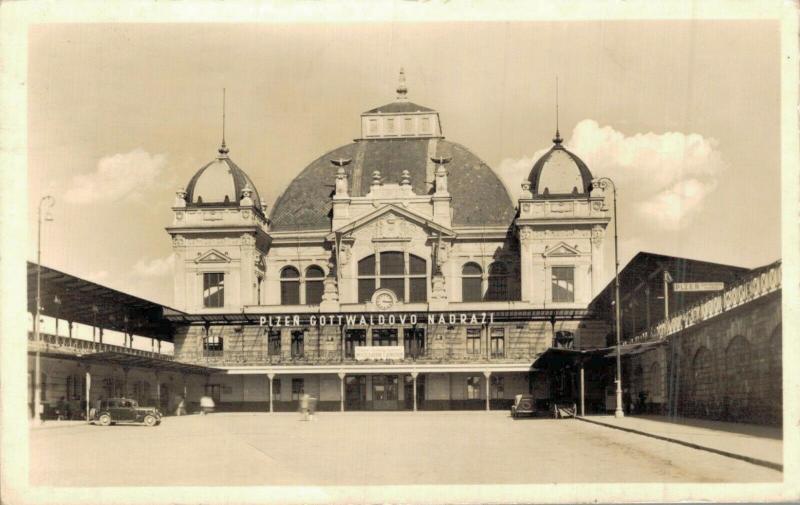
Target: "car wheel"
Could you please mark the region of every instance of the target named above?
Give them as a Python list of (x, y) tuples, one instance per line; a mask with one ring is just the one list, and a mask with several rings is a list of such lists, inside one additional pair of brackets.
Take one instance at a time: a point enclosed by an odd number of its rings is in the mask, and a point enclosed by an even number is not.
[(108, 414), (102, 414), (99, 418), (98, 420), (100, 425), (103, 426), (108, 426), (112, 424), (110, 415)]
[(150, 427), (154, 426), (158, 423), (157, 422), (156, 418), (152, 415), (146, 415), (144, 418), (144, 424)]

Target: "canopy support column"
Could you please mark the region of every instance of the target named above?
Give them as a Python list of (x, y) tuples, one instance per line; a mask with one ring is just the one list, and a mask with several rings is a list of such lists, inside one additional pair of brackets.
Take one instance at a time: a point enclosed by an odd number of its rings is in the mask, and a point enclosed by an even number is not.
[(411, 374), (413, 381), (413, 410), (415, 413), (418, 409), (417, 400), (417, 382), (418, 372), (412, 372)]
[(91, 404), (91, 377), (90, 368), (88, 365), (86, 368), (85, 384), (86, 392), (85, 390), (86, 400), (86, 413), (85, 411), (87, 423), (91, 422), (90, 416)]
[(268, 383), (268, 393), (269, 397), (268, 401), (269, 407), (269, 412), (272, 413), (274, 412), (273, 399), (274, 394), (273, 393), (273, 380), (276, 374), (272, 373), (267, 373)]
[(490, 411), (490, 379), (492, 372), (490, 371), (484, 371), (483, 373), (485, 378), (486, 384), (486, 392), (485, 409), (487, 412)]
[(340, 379), (340, 411), (344, 413), (345, 405), (345, 373), (339, 371), (338, 376)]
[(580, 364), (580, 415), (584, 417), (585, 398), (584, 365), (583, 361), (581, 359)]

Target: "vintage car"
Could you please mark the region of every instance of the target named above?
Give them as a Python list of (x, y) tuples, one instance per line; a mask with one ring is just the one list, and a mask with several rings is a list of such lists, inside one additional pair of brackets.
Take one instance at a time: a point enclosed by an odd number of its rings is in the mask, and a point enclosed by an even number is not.
[(536, 404), (532, 395), (519, 394), (515, 396), (515, 401), (511, 408), (511, 416), (515, 419), (524, 416), (532, 416), (536, 415)]
[(155, 426), (160, 424), (162, 415), (156, 407), (139, 407), (137, 402), (133, 399), (121, 398), (110, 398), (99, 401), (99, 406), (90, 410), (90, 422), (105, 426), (117, 423), (143, 423), (148, 426)]

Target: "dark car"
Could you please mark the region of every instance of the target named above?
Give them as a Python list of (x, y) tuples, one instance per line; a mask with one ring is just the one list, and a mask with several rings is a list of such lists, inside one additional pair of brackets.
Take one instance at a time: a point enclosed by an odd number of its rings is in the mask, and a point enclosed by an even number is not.
[(120, 398), (101, 399), (99, 406), (90, 410), (90, 422), (106, 426), (119, 422), (124, 423), (143, 423), (148, 426), (155, 426), (160, 424), (162, 415), (156, 407), (139, 407), (137, 402), (132, 399)]
[(514, 419), (524, 416), (534, 416), (536, 413), (536, 405), (532, 395), (515, 395), (515, 401), (511, 408), (511, 415)]

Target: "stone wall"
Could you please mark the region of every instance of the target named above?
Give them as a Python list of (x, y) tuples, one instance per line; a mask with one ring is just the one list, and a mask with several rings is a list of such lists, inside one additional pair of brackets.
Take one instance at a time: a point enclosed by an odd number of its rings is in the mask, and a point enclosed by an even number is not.
[[(637, 401), (640, 391), (647, 394), (646, 409), (651, 412), (668, 413), (671, 400), (677, 403), (677, 415), (718, 420), (780, 425), (782, 416), (782, 364), (781, 294), (776, 292), (746, 304), (674, 335), (665, 345), (625, 361), (623, 382), (628, 384), (632, 402)], [(675, 371), (678, 381), (669, 379)]]

